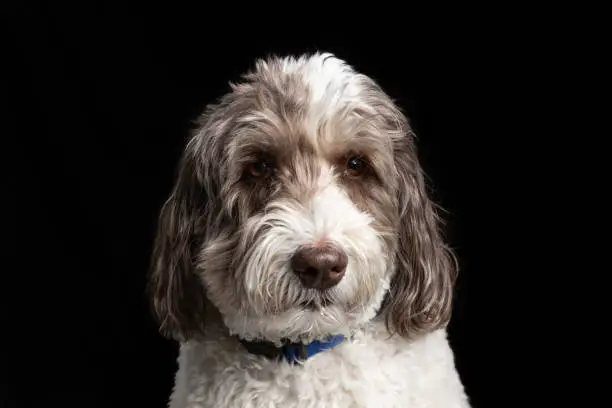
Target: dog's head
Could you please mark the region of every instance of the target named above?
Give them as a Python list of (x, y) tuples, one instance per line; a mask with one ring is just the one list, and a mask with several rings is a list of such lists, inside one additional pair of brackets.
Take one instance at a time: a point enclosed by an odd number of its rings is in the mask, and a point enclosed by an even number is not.
[(405, 336), (441, 327), (449, 321), (455, 269), (454, 257), (442, 239), (433, 202), (429, 199), (410, 127), (400, 110), (372, 79), (357, 72), (331, 54), (316, 54), (309, 56), (263, 60), (220, 100), (203, 114), (181, 160), (176, 184), (161, 212), (152, 262), (151, 287), (154, 308), (163, 332), (183, 340), (203, 331), (211, 308), (216, 309), (231, 332), (245, 338), (307, 340), (349, 330), (383, 313), (390, 332)]

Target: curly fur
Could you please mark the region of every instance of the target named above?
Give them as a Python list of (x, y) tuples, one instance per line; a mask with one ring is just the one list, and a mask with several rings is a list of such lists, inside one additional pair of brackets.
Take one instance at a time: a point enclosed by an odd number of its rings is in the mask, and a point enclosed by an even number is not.
[[(340, 407), (359, 406), (468, 407), (443, 330), (451, 317), (456, 261), (441, 235), (434, 203), (429, 200), (410, 125), (397, 106), (371, 78), (359, 73), (332, 54), (318, 53), (309, 56), (261, 59), (239, 84), (231, 84), (231, 91), (204, 112), (183, 154), (173, 192), (162, 208), (153, 255), (150, 285), (154, 309), (162, 332), (182, 342), (172, 407)], [(349, 258), (345, 276), (335, 287), (324, 291), (305, 288), (291, 269), (291, 256), (304, 245), (319, 245), (330, 242), (342, 249)], [(282, 339), (307, 342), (340, 332), (351, 339), (295, 367), (248, 354), (232, 336), (280, 343)], [(347, 161), (356, 156), (366, 165), (357, 175), (347, 167)], [(249, 173), (250, 166), (263, 163), (270, 172), (261, 177)]]

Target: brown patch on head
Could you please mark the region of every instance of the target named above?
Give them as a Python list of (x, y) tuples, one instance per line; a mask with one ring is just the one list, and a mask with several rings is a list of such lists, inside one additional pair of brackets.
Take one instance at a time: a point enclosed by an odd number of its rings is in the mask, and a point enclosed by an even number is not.
[(236, 206), (243, 209), (237, 216), (248, 217), (263, 209), (268, 202), (278, 199), (282, 196), (303, 202), (314, 191), (313, 187), (319, 174), (320, 168), (320, 160), (308, 137), (285, 126), (283, 130), (275, 130), (265, 134), (258, 131), (233, 140), (228, 145), (228, 155), (230, 163), (230, 182), (226, 184), (227, 188), (225, 193)]

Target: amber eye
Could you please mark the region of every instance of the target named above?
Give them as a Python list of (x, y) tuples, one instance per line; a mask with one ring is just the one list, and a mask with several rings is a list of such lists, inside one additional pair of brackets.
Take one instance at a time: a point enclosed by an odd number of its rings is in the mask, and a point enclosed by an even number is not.
[(365, 160), (360, 157), (357, 156), (349, 158), (346, 165), (347, 169), (347, 174), (351, 176), (360, 176), (365, 170), (367, 166)]
[(262, 178), (267, 177), (272, 174), (273, 168), (271, 163), (262, 160), (250, 164), (248, 167), (248, 172), (251, 177), (258, 178)]

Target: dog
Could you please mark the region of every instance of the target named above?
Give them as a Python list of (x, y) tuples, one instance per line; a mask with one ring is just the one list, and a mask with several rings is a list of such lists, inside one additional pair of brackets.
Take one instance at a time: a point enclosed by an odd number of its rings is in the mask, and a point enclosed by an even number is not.
[(454, 286), (458, 269), (456, 258), (442, 236), (439, 208), (427, 194), (424, 172), (417, 157), (414, 133), (400, 108), (373, 79), (331, 53), (320, 52), (295, 56), (271, 56), (261, 59), (195, 121), (195, 130), (184, 148), (172, 192), (160, 211), (149, 280), (153, 312), (164, 335), (180, 342), (178, 368), (168, 406), (172, 408), (216, 407), (289, 408), (343, 407), (464, 408), (471, 406), (455, 364), (446, 329), (451, 313)]

